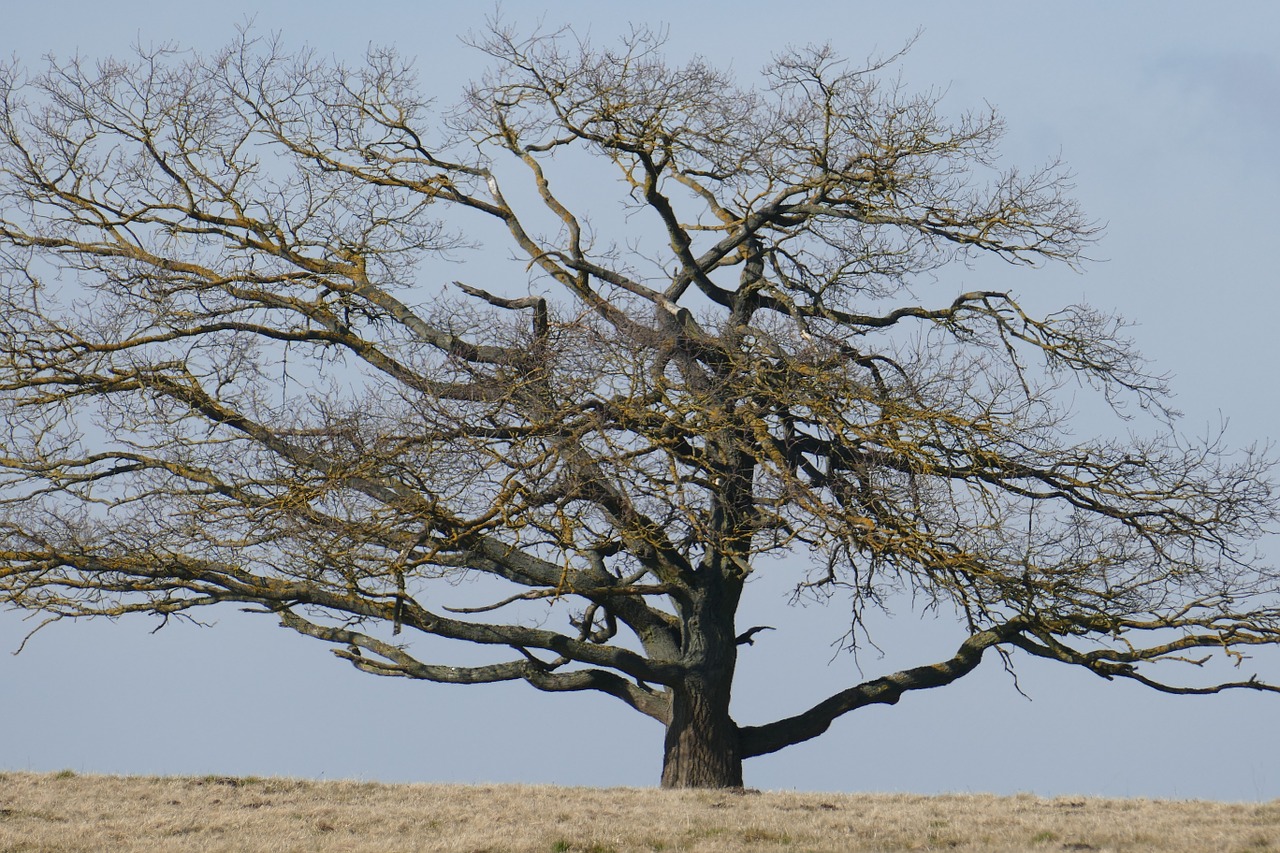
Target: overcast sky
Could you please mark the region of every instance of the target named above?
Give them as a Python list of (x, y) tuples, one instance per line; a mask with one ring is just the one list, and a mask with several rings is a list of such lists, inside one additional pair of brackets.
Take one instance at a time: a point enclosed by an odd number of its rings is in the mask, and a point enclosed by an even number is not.
[[(668, 56), (679, 61), (696, 53), (748, 76), (784, 45), (828, 41), (851, 58), (894, 52), (921, 29), (923, 33), (898, 68), (909, 89), (944, 89), (951, 110), (995, 105), (1007, 119), (1006, 160), (1032, 168), (1059, 154), (1076, 174), (1076, 196), (1107, 233), (1083, 271), (956, 268), (939, 276), (957, 292), (990, 286), (1014, 289), (1037, 307), (1087, 301), (1132, 318), (1138, 347), (1173, 378), (1185, 431), (1200, 435), (1227, 417), (1232, 444), (1266, 443), (1275, 434), (1278, 414), (1274, 323), (1280, 312), (1275, 261), (1280, 175), (1274, 156), (1280, 134), (1280, 3), (1001, 3), (771, 2), (621, 4), (596, 2), (507, 3), (508, 19), (571, 25), (606, 41), (633, 23), (670, 26)], [(361, 675), (330, 656), (322, 645), (276, 628), (268, 618), (210, 611), (211, 629), (174, 625), (152, 635), (148, 619), (56, 625), (11, 657), (30, 623), (11, 611), (0, 617), (0, 769), (163, 774), (250, 774), (407, 781), (511, 781), (598, 785), (656, 785), (661, 763), (661, 728), (609, 698), (546, 695), (520, 686), (454, 687)], [(767, 789), (1078, 794), (1254, 800), (1280, 798), (1280, 695), (1171, 697), (1017, 657), (1020, 693), (992, 654), (978, 672), (947, 688), (908, 695), (896, 707), (868, 709), (842, 717), (821, 739), (746, 764), (746, 784)], [(350, 2), (161, 4), (117, 1), (6, 4), (0, 51), (35, 65), (43, 54), (102, 56), (169, 41), (207, 51), (222, 45), (251, 14), (257, 31), (279, 31), (286, 44), (355, 59), (372, 42), (418, 56), (424, 87), (447, 103), (486, 65), (458, 36), (484, 25), (485, 3), (379, 2), (363, 10)], [(944, 626), (903, 614), (879, 634), (885, 656), (835, 657), (828, 644), (843, 631), (841, 608), (785, 608), (784, 587), (766, 577), (751, 587), (745, 624), (757, 616), (780, 628), (743, 651), (735, 715), (752, 724), (803, 708), (834, 688), (900, 668), (950, 657), (955, 645)], [(1280, 654), (1263, 664), (1280, 681)]]

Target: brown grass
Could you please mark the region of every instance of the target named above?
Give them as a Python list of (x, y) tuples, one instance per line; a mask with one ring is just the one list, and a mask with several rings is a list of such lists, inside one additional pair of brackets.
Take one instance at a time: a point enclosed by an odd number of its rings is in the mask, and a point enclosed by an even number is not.
[(129, 778), (64, 774), (0, 773), (0, 851), (327, 851), (393, 853), (400, 851), (535, 851), (539, 853), (603, 853), (629, 851), (1130, 851), (1253, 853), (1280, 851), (1280, 801), (1263, 804), (951, 795), (946, 796), (683, 792), (642, 789), (572, 789), (537, 786), (392, 785), (247, 778)]

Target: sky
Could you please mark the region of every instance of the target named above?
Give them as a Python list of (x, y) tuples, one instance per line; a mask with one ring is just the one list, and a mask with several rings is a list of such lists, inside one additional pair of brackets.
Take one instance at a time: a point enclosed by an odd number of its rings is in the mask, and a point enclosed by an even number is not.
[[(1081, 206), (1107, 229), (1083, 270), (959, 267), (939, 274), (956, 291), (1011, 288), (1036, 307), (1084, 302), (1128, 316), (1138, 348), (1172, 378), (1184, 432), (1202, 435), (1225, 419), (1232, 445), (1266, 444), (1277, 432), (1280, 409), (1273, 373), (1280, 284), (1273, 257), (1280, 175), (1274, 152), (1280, 133), (1280, 4), (1265, 2), (888, 3), (874, 2), (594, 2), (506, 3), (504, 16), (519, 23), (567, 24), (605, 40), (634, 24), (669, 26), (668, 57), (677, 61), (698, 54), (747, 76), (785, 45), (828, 41), (852, 59), (893, 52), (921, 33), (898, 69), (908, 89), (942, 89), (949, 109), (998, 108), (1007, 121), (1006, 161), (1032, 167), (1058, 156), (1071, 166)], [(270, 619), (231, 611), (205, 614), (212, 627), (173, 625), (157, 632), (147, 619), (56, 624), (11, 656), (34, 623), (0, 610), (0, 769), (125, 774), (219, 774), (445, 782), (516, 782), (603, 786), (656, 785), (661, 763), (662, 728), (607, 697), (546, 695), (520, 685), (457, 687), (364, 676)], [(976, 673), (946, 688), (907, 695), (897, 706), (870, 708), (844, 716), (818, 740), (746, 763), (746, 784), (762, 789), (1065, 794), (1257, 801), (1280, 797), (1280, 696), (1250, 693), (1175, 698), (1042, 662), (1016, 658), (1017, 684), (991, 654)], [(279, 33), (287, 45), (357, 59), (369, 44), (389, 44), (418, 59), (424, 87), (447, 103), (486, 65), (459, 37), (484, 26), (487, 4), (383, 1), (358, 11), (352, 3), (162, 3), (13, 3), (0, 34), (0, 53), (35, 65), (45, 53), (97, 57), (125, 53), (133, 42), (216, 50), (250, 19), (257, 31)], [(747, 725), (784, 715), (858, 679), (951, 656), (955, 646), (945, 625), (912, 616), (906, 606), (877, 630), (884, 655), (834, 656), (830, 644), (844, 629), (841, 607), (786, 607), (785, 587), (757, 582), (741, 624), (773, 624), (779, 629), (742, 651), (735, 715)], [(1280, 680), (1280, 653), (1258, 664)]]

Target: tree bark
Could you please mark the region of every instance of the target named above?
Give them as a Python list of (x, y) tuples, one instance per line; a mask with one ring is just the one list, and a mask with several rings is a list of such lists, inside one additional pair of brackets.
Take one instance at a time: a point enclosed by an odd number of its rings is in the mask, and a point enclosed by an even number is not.
[(738, 725), (729, 716), (730, 680), (697, 678), (673, 690), (671, 719), (666, 732), (663, 770), (661, 783), (663, 788), (740, 788), (743, 784), (742, 760)]
[(663, 788), (733, 788), (743, 786), (741, 738), (739, 728), (729, 714), (737, 651), (734, 617), (741, 589), (741, 583), (725, 574), (721, 565), (704, 565), (700, 571), (701, 586), (683, 603), (682, 652), (687, 667), (685, 676), (671, 688), (671, 714), (666, 733), (662, 782)]

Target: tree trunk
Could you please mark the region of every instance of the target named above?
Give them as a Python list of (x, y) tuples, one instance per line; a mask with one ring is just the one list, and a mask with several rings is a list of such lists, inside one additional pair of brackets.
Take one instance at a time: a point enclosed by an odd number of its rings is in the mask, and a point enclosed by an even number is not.
[(743, 784), (742, 761), (738, 727), (728, 714), (730, 680), (709, 684), (703, 679), (695, 679), (674, 691), (671, 721), (666, 731), (663, 773), (661, 783), (663, 788), (740, 788)]
[(682, 618), (682, 658), (687, 668), (683, 677), (671, 687), (671, 714), (665, 738), (664, 761), (661, 784), (665, 788), (741, 788), (743, 784), (741, 740), (739, 728), (730, 715), (730, 704), (738, 647), (733, 623), (742, 587), (740, 577), (721, 555), (703, 562), (698, 571), (699, 587), (689, 591), (686, 600), (676, 602)]

